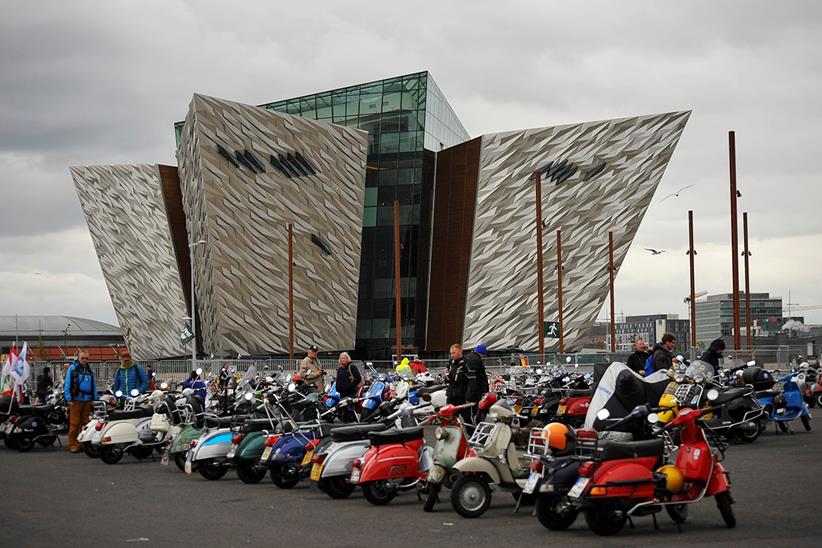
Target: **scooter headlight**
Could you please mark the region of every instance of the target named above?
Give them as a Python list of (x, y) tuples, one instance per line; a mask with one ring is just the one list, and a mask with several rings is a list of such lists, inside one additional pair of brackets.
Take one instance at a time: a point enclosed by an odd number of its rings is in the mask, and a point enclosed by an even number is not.
[(447, 431), (443, 428), (438, 426), (435, 430), (435, 438), (438, 440), (443, 440), (447, 439), (448, 435)]

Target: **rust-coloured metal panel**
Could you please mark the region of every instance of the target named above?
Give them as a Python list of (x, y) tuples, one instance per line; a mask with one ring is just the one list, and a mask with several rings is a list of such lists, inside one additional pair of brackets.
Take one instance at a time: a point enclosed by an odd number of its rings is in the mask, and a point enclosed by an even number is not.
[(186, 304), (189, 314), (191, 310), (190, 295), (190, 257), (189, 253), (185, 214), (183, 208), (179, 177), (176, 166), (158, 165), (160, 175), (162, 191), (174, 249)]

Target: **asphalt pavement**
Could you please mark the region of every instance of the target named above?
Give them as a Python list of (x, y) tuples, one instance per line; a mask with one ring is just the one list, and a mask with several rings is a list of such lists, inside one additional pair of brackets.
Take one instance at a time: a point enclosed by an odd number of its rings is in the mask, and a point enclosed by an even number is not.
[(433, 513), (424, 513), (414, 493), (402, 494), (386, 507), (374, 507), (357, 492), (348, 500), (332, 500), (306, 480), (291, 490), (280, 490), (266, 478), (258, 485), (243, 485), (232, 471), (219, 481), (207, 481), (198, 474), (188, 477), (174, 466), (126, 457), (114, 466), (62, 449), (36, 449), (25, 455), (0, 446), (0, 546), (223, 546), (415, 546), (533, 546), (559, 542), (564, 546), (696, 546), (705, 545), (810, 546), (819, 543), (819, 508), (822, 501), (822, 480), (818, 468), (822, 451), (822, 432), (804, 432), (797, 420), (794, 435), (774, 434), (772, 427), (752, 445), (732, 444), (724, 461), (731, 474), (738, 528), (726, 529), (712, 498), (693, 505), (681, 533), (664, 513), (658, 516), (660, 529), (655, 531), (651, 517), (636, 518), (634, 529), (627, 527), (616, 537), (598, 538), (587, 529), (581, 516), (568, 532), (548, 532), (525, 508), (515, 515), (513, 500), (509, 493), (495, 492), (491, 509), (479, 519), (467, 520), (454, 513), (446, 496)]

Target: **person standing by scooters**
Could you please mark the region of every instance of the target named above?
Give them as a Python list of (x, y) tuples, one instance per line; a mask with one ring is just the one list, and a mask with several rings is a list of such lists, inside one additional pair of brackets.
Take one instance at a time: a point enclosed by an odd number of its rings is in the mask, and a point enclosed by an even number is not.
[[(340, 354), (336, 379), (336, 388), (341, 398), (356, 397), (357, 393), (364, 384), (364, 380), (361, 373), (356, 366), (352, 364), (350, 356), (346, 351)], [(343, 422), (350, 422), (355, 419), (353, 410), (350, 407), (345, 409), (343, 416)]]
[(133, 362), (130, 352), (127, 349), (120, 353), (120, 365), (114, 377), (113, 392), (121, 391), (126, 398), (132, 396), (132, 390), (136, 389), (140, 394), (145, 393), (148, 389), (148, 378), (145, 372), (137, 363)]
[(81, 427), (88, 422), (91, 410), (92, 402), (97, 399), (96, 383), (93, 372), (89, 364), (89, 355), (87, 351), (79, 350), (77, 359), (68, 367), (63, 387), (65, 400), (70, 406), (69, 422), (70, 426), (68, 439), (70, 453), (76, 453), (81, 450), (77, 440)]
[(190, 376), (183, 383), (183, 388), (191, 388), (193, 391), (193, 396), (198, 399), (201, 404), (204, 404), (206, 399), (207, 389), (205, 382), (199, 378), (197, 371), (191, 371)]
[(470, 353), (465, 358), (465, 365), (467, 384), (465, 397), (466, 403), (478, 403), (482, 398), (484, 394), (488, 392), (488, 380), (483, 361), (484, 356), (487, 355), (487, 346), (481, 343)]
[(321, 392), (324, 387), (323, 379), (324, 372), (318, 358), (318, 347), (315, 345), (311, 345), (308, 350), (308, 354), (301, 362), (298, 373), (307, 386), (314, 392)]
[(644, 366), (651, 354), (647, 344), (641, 339), (637, 339), (634, 343), (635, 352), (628, 356), (626, 364), (630, 369), (641, 375), (645, 375)]
[(50, 392), (53, 386), (53, 381), (50, 373), (50, 369), (47, 365), (43, 370), (43, 373), (36, 378), (36, 394), (40, 404), (45, 404), (48, 393)]
[(460, 405), (465, 404), (465, 396), (467, 385), (467, 381), (465, 369), (465, 362), (462, 347), (458, 342), (450, 346), (451, 359), (449, 362), (447, 375), (448, 385), (446, 391), (447, 404)]

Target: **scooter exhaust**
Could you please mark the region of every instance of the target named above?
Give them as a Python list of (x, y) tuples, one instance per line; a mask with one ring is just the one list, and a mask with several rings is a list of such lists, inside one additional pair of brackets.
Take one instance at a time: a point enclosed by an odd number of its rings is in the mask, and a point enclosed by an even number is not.
[(758, 425), (753, 421), (749, 421), (742, 423), (738, 428), (746, 432), (752, 433), (758, 430)]

